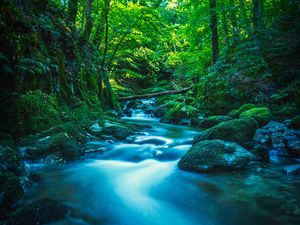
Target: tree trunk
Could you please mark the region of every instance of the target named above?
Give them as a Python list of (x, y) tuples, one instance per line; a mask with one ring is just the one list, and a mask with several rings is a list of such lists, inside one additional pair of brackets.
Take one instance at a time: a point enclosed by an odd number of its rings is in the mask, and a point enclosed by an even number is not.
[(239, 40), (239, 33), (237, 19), (236, 10), (235, 1), (233, 0), (229, 0), (230, 2), (230, 14), (233, 31), (233, 35), (235, 43), (236, 42)]
[(216, 62), (218, 58), (219, 52), (218, 35), (217, 17), (216, 4), (216, 0), (210, 0), (210, 25), (212, 33), (212, 47), (213, 63), (217, 63)]
[(263, 0), (252, 0), (253, 6), (253, 27), (254, 35), (258, 36), (259, 33), (263, 31), (264, 27), (264, 13)]
[(223, 26), (225, 37), (225, 44), (227, 48), (230, 46), (230, 42), (229, 35), (228, 25), (226, 11), (224, 4), (222, 6), (222, 16)]
[(246, 32), (247, 32), (248, 36), (251, 36), (252, 32), (251, 33), (251, 28), (250, 19), (248, 18), (244, 0), (239, 0), (239, 4), (241, 11), (242, 22), (244, 23)]
[(69, 21), (73, 24), (75, 24), (78, 8), (78, 0), (69, 0), (68, 5), (68, 17)]
[(86, 43), (90, 42), (89, 41), (89, 38), (91, 33), (93, 24), (92, 19), (92, 14), (91, 16), (92, 8), (92, 0), (86, 0), (86, 18), (85, 31), (85, 35)]

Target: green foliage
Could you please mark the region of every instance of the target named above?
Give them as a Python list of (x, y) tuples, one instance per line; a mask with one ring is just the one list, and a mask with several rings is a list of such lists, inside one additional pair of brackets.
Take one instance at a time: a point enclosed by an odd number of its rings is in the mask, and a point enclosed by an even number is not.
[(56, 97), (49, 95), (44, 93), (39, 90), (35, 91), (29, 92), (27, 94), (20, 96), (16, 104), (17, 115), (18, 125), (15, 129), (16, 129), (17, 135), (24, 135), (39, 132), (57, 124), (61, 122), (58, 105)]

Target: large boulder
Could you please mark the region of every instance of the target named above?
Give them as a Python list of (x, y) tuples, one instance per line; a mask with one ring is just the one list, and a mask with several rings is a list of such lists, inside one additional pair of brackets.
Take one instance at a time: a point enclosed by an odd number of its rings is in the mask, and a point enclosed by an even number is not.
[(189, 151), (181, 158), (178, 164), (180, 169), (208, 173), (206, 172), (223, 171), (230, 171), (240, 169), (246, 166), (253, 158), (252, 154), (242, 147), (237, 144), (232, 142), (228, 142), (220, 140), (205, 140), (197, 143), (193, 145)]
[(241, 119), (236, 119), (229, 121), (223, 122), (213, 127), (202, 132), (197, 136), (195, 137), (193, 142), (194, 144), (204, 140), (209, 140), (218, 139), (235, 142), (243, 146), (248, 146), (250, 143), (254, 135), (256, 130), (258, 127), (258, 125), (255, 119), (251, 118), (243, 118)]
[(233, 119), (232, 118), (228, 116), (209, 116), (209, 117), (204, 119), (200, 121), (199, 120), (198, 127), (203, 128), (210, 128), (221, 123), (222, 122), (228, 121)]
[(21, 184), (20, 178), (15, 174), (11, 172), (1, 172), (0, 170), (0, 210), (3, 211), (11, 209), (22, 197), (24, 193), (23, 188)]
[(24, 175), (26, 170), (25, 166), (21, 158), (21, 156), (17, 149), (15, 148), (9, 147), (11, 146), (0, 145), (0, 171), (9, 171), (14, 173), (17, 175)]
[(260, 108), (253, 108), (246, 111), (240, 114), (240, 118), (247, 118), (251, 117), (255, 119), (259, 123), (260, 127), (265, 125), (269, 123), (270, 122), (272, 118), (272, 114), (270, 110), (268, 108), (262, 107)]
[(38, 139), (34, 144), (28, 147), (26, 147), (25, 157), (32, 160), (42, 158), (53, 154), (61, 157), (64, 159), (68, 160), (72, 160), (77, 159), (84, 153), (79, 143), (71, 136), (64, 132), (59, 132), (59, 133), (49, 136)]
[(103, 128), (101, 132), (102, 135), (109, 135), (120, 141), (124, 141), (125, 140), (130, 136), (134, 134), (134, 131), (130, 129), (129, 128), (129, 127), (114, 125), (110, 126), (108, 126)]
[(12, 218), (8, 223), (8, 225), (24, 225), (43, 224), (47, 224), (57, 220), (63, 219), (65, 215), (69, 213), (70, 209), (70, 207), (47, 198), (43, 198), (27, 206), (21, 211), (16, 214)]
[(237, 118), (241, 115), (240, 114), (248, 110), (257, 107), (254, 104), (248, 103), (241, 106), (241, 107), (235, 110), (233, 110), (227, 115), (230, 117)]

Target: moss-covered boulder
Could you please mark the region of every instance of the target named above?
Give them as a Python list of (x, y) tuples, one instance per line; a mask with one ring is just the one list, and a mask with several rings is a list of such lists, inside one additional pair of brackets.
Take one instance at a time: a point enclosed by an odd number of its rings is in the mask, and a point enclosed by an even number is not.
[(161, 120), (161, 122), (179, 123), (182, 119), (195, 117), (197, 113), (197, 109), (191, 106), (182, 104), (183, 103), (179, 103), (179, 104), (173, 106), (172, 108), (168, 110)]
[(17, 114), (17, 124), (16, 128), (14, 132), (17, 136), (21, 136), (36, 133), (49, 128), (60, 123), (61, 123), (60, 114), (59, 115), (58, 105), (57, 101), (55, 97), (44, 93), (39, 90), (33, 91), (19, 97), (16, 104)]
[(75, 139), (64, 132), (60, 132), (51, 136), (47, 136), (37, 140), (34, 144), (29, 147), (26, 147), (26, 157), (29, 159), (36, 159), (45, 157), (49, 155), (54, 154), (63, 158), (67, 160), (72, 160), (77, 159), (84, 153), (80, 145)]
[(248, 110), (256, 107), (255, 105), (251, 103), (248, 103), (241, 106), (241, 107), (235, 110), (233, 110), (227, 115), (230, 117), (237, 118), (241, 115), (240, 114)]
[(8, 210), (12, 208), (23, 196), (24, 192), (19, 177), (15, 174), (11, 172), (0, 172), (0, 210)]
[(257, 128), (258, 128), (258, 124), (255, 119), (254, 119), (250, 117), (248, 118), (234, 119), (234, 120), (223, 122), (213, 127), (202, 132), (197, 136), (195, 137), (193, 142), (194, 144), (204, 140), (220, 139), (222, 140), (235, 142), (243, 146), (248, 146), (254, 136), (255, 133)]
[(13, 217), (8, 223), (8, 225), (24, 225), (43, 224), (47, 224), (52, 222), (58, 220), (62, 219), (70, 210), (70, 207), (66, 205), (47, 198), (43, 198), (36, 201), (27, 206), (22, 210), (15, 215)]
[(21, 156), (16, 148), (11, 148), (10, 146), (0, 145), (0, 171), (5, 172), (5, 171), (9, 171), (14, 173), (17, 175), (23, 175), (26, 173), (26, 169), (21, 157)]
[(105, 127), (101, 130), (100, 135), (109, 135), (116, 139), (120, 141), (122, 141), (126, 140), (129, 136), (134, 135), (134, 131), (127, 126), (121, 126), (113, 125), (111, 126), (107, 126)]
[(240, 169), (246, 166), (254, 157), (245, 149), (237, 144), (232, 142), (228, 142), (220, 140), (205, 140), (197, 143), (193, 145), (189, 151), (181, 158), (178, 164), (180, 169), (201, 172), (207, 173), (217, 171), (230, 171)]
[(291, 120), (291, 121), (289, 125), (289, 128), (292, 129), (300, 129), (300, 114), (296, 116)]
[(272, 119), (272, 115), (271, 111), (267, 108), (263, 107), (259, 108), (253, 108), (246, 111), (240, 114), (240, 118), (248, 118), (252, 117), (253, 118), (258, 122), (260, 126), (263, 126), (267, 124)]
[(209, 116), (209, 117), (204, 119), (200, 121), (199, 120), (198, 127), (203, 128), (210, 128), (221, 123), (222, 122), (228, 121), (233, 119), (232, 118), (228, 116)]

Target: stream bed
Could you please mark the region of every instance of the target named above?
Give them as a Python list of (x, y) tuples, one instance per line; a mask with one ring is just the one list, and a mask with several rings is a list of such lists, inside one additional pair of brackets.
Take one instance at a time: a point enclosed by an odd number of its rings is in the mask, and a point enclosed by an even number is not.
[(29, 203), (40, 198), (47, 197), (72, 206), (71, 214), (64, 219), (52, 224), (68, 224), (139, 225), (262, 225), (289, 225), (300, 224), (300, 178), (293, 176), (288, 176), (281, 171), (283, 166), (279, 163), (253, 163), (248, 170), (231, 173), (201, 174), (182, 171), (177, 168), (178, 159), (188, 150), (197, 131), (189, 127), (166, 124), (160, 123), (158, 119), (150, 118), (139, 112), (132, 117), (122, 118), (130, 123), (149, 124), (152, 128), (137, 136), (133, 143), (117, 143), (109, 145), (103, 154), (96, 154), (90, 158), (58, 168), (45, 168), (35, 172), (41, 179), (25, 197), (25, 203)]

